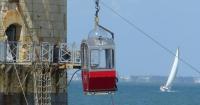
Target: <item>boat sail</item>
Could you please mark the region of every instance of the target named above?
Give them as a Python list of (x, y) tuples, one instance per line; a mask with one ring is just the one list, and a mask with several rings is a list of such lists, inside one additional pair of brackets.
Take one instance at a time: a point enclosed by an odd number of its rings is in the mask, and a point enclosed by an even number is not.
[(176, 76), (178, 68), (179, 56), (179, 49), (177, 49), (174, 61), (173, 65), (171, 70), (167, 81), (165, 85), (160, 87), (160, 90), (164, 92), (169, 92), (172, 86), (172, 84)]

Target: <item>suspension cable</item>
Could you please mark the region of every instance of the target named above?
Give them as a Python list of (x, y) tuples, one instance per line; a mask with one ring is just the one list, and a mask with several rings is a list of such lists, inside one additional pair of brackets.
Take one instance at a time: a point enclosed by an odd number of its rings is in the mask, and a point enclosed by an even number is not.
[(96, 11), (95, 16), (98, 17), (99, 12), (100, 8), (99, 4), (99, 0), (97, 0), (95, 1), (96, 7), (95, 5)]
[[(176, 55), (176, 54), (160, 42), (154, 38), (149, 34), (144, 31), (143, 30), (143, 29), (138, 26), (123, 16), (112, 8), (107, 5), (103, 2), (101, 0), (102, 5), (108, 9), (123, 20), (125, 22), (131, 26), (133, 28), (137, 30), (141, 33), (146, 37), (152, 41), (159, 46), (159, 47), (163, 49), (170, 54), (174, 56)], [(198, 73), (199, 74), (200, 74), (200, 70), (195, 67), (185, 60), (183, 58), (179, 57), (180, 62), (181, 61), (189, 67), (194, 71)]]
[(95, 26), (96, 28), (99, 23), (99, 10), (100, 12), (99, 0), (96, 0), (95, 3), (95, 10), (96, 8), (95, 17)]
[(67, 87), (69, 87), (74, 76), (77, 72), (81, 71), (81, 69), (79, 69), (75, 71), (71, 77), (67, 85)]

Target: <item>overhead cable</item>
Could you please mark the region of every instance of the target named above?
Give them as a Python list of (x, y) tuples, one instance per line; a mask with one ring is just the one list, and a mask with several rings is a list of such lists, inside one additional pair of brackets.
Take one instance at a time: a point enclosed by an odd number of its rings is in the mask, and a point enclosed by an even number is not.
[[(123, 16), (115, 10), (103, 2), (102, 1), (99, 3), (103, 3), (101, 4), (108, 9), (123, 20), (125, 22), (131, 26), (133, 28), (139, 31), (143, 35), (152, 41), (157, 45), (163, 49), (170, 54), (174, 56), (176, 56), (176, 54), (160, 42), (154, 38), (149, 34), (147, 33), (141, 28), (134, 23), (129, 20)], [(179, 57), (180, 62), (181, 61), (189, 67), (196, 72), (200, 74), (200, 70), (199, 70), (195, 67), (185, 60), (183, 58)]]

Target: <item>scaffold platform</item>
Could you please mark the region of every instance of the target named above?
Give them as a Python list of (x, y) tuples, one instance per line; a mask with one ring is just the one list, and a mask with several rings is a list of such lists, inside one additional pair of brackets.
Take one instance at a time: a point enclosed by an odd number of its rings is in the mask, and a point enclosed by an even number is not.
[(74, 48), (74, 45), (68, 47), (67, 43), (63, 43), (55, 44), (48, 42), (43, 42), (39, 44), (33, 43), (27, 43), (12, 41), (4, 41), (0, 42), (0, 64), (10, 64), (27, 65), (32, 65), (32, 63), (37, 62), (47, 62), (52, 64), (53, 65), (60, 65), (60, 67), (65, 68), (71, 68), (75, 67), (79, 68), (80, 66), (80, 52), (79, 50)]

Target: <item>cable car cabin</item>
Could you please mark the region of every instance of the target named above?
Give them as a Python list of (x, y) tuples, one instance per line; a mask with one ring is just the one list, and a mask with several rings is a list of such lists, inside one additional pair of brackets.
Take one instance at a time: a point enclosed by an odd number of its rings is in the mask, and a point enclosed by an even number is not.
[(116, 79), (115, 60), (115, 50), (114, 37), (109, 38), (108, 36), (108, 32), (107, 32), (103, 29), (101, 27), (97, 27), (99, 28), (93, 30), (90, 32), (87, 40), (83, 40), (81, 46), (81, 61), (82, 75), (83, 91), (84, 91), (86, 95), (87, 95), (108, 94), (113, 93), (117, 90)]

